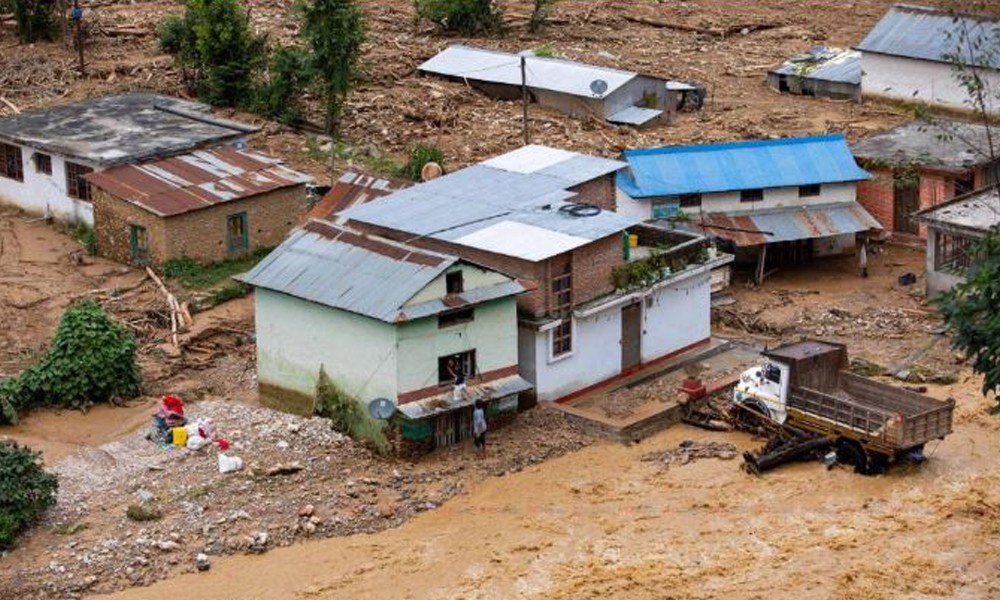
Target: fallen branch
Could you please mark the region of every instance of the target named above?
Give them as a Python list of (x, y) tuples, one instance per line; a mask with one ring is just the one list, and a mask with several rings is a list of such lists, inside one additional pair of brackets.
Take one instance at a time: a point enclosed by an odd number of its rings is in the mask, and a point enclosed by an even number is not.
[(653, 27), (670, 29), (678, 31), (694, 33), (719, 37), (726, 37), (746, 31), (747, 33), (772, 29), (785, 26), (781, 24), (742, 24), (734, 25), (724, 28), (707, 28), (672, 22), (654, 20), (642, 17), (636, 17), (625, 15), (623, 18), (628, 21), (644, 25)]
[(147, 274), (154, 282), (165, 296), (170, 311), (171, 329), (171, 337), (172, 345), (179, 350), (180, 348), (178, 337), (178, 316), (180, 312), (180, 306), (175, 297), (166, 287), (157, 275), (147, 265), (146, 270)]
[(4, 97), (0, 95), (0, 103), (2, 103), (12, 110), (16, 114), (21, 114), (20, 108), (10, 101)]

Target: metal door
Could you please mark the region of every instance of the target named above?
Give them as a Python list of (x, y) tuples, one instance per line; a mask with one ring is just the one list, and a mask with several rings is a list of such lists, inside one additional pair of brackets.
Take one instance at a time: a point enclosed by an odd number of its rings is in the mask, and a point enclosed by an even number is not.
[(640, 302), (622, 308), (622, 338), (621, 342), (622, 356), (622, 372), (640, 365), (641, 359), (642, 315)]
[(915, 235), (919, 233), (918, 223), (912, 217), (919, 209), (919, 188), (912, 186), (905, 186), (903, 187), (895, 187), (894, 192), (894, 229), (898, 232), (913, 234)]

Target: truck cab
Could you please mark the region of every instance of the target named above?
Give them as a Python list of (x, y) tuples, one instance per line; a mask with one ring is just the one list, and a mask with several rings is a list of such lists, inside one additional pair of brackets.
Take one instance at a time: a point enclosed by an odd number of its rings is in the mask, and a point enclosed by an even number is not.
[(774, 360), (767, 360), (760, 365), (749, 369), (743, 372), (735, 388), (734, 399), (736, 403), (763, 415), (779, 424), (784, 424), (787, 418), (787, 402), (789, 394), (790, 370), (788, 365)]

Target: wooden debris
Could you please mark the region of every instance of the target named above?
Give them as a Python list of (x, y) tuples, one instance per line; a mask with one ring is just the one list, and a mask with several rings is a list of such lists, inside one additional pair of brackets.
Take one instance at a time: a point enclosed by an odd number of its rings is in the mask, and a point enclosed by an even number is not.
[(722, 28), (707, 28), (679, 23), (655, 20), (643, 17), (636, 17), (625, 15), (623, 18), (628, 21), (644, 25), (653, 27), (670, 29), (678, 31), (708, 35), (719, 37), (727, 37), (745, 32), (747, 33), (772, 29), (785, 26), (782, 24), (738, 24)]

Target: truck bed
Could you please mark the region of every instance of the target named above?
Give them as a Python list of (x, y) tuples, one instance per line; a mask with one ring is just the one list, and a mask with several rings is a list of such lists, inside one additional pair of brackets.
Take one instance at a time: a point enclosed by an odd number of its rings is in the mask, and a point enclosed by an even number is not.
[(807, 388), (794, 389), (788, 404), (789, 414), (796, 423), (822, 434), (835, 434), (856, 439), (874, 449), (889, 454), (919, 446), (929, 441), (942, 438), (951, 432), (954, 401), (943, 402), (928, 396), (856, 376), (846, 371), (840, 371), (838, 388), (827, 393)]

